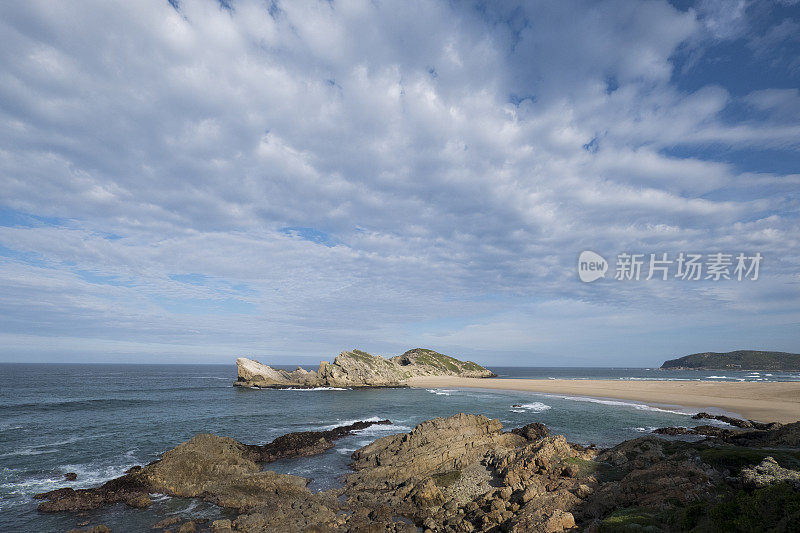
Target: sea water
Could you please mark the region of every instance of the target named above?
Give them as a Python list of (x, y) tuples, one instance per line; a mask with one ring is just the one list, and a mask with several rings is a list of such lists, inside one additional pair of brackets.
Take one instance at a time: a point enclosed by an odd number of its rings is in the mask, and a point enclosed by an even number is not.
[[(569, 398), (532, 393), (474, 389), (260, 390), (234, 387), (235, 365), (100, 365), (0, 364), (0, 532), (61, 532), (75, 527), (78, 522), (104, 523), (117, 532), (148, 531), (153, 523), (173, 514), (214, 518), (235, 516), (210, 504), (181, 498), (157, 497), (150, 509), (133, 509), (121, 504), (94, 511), (81, 518), (68, 514), (38, 514), (33, 494), (66, 486), (75, 488), (92, 487), (120, 475), (133, 465), (143, 465), (159, 457), (161, 453), (201, 432), (229, 436), (246, 443), (263, 444), (287, 432), (326, 429), (360, 420), (391, 419), (392, 425), (373, 426), (335, 442), (336, 446), (322, 455), (275, 462), (266, 468), (310, 478), (313, 491), (334, 487), (348, 470), (351, 452), (377, 438), (410, 429), (425, 419), (467, 412), (500, 419), (507, 429), (538, 421), (572, 441), (604, 447), (642, 435), (662, 426), (696, 425), (689, 411), (669, 406), (651, 407), (635, 402), (589, 398)], [(493, 369), (502, 377), (609, 379), (798, 380), (797, 374), (772, 373), (664, 371), (640, 369), (614, 369), (502, 368)], [(65, 482), (64, 473), (75, 472), (78, 480)]]

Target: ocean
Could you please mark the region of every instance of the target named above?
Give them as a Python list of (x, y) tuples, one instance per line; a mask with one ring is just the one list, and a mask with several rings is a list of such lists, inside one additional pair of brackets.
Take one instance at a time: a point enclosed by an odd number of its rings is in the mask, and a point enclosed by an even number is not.
[[(148, 510), (131, 509), (121, 504), (90, 512), (87, 517), (38, 513), (33, 494), (66, 486), (91, 487), (118, 476), (132, 466), (146, 464), (167, 450), (201, 432), (229, 436), (246, 443), (263, 444), (287, 432), (326, 429), (358, 420), (391, 419), (392, 425), (371, 427), (336, 442), (336, 446), (322, 455), (275, 462), (266, 468), (311, 478), (311, 489), (322, 490), (336, 486), (341, 476), (347, 472), (350, 453), (380, 436), (407, 431), (422, 420), (464, 412), (499, 418), (508, 429), (532, 422), (544, 422), (553, 433), (566, 435), (569, 441), (606, 447), (647, 433), (659, 426), (696, 425), (689, 411), (671, 407), (651, 407), (633, 402), (587, 398), (571, 398), (524, 392), (485, 391), (480, 389), (256, 390), (230, 386), (236, 377), (236, 365), (116, 365), (0, 364), (0, 532), (64, 532), (89, 519), (92, 524), (105, 523), (116, 532), (149, 531), (153, 523), (174, 514), (216, 518), (233, 516), (229, 512), (198, 501), (158, 496)], [(799, 373), (706, 372), (619, 368), (523, 368), (493, 367), (500, 377), (607, 379), (699, 379), (711, 381), (800, 381)], [(76, 481), (65, 481), (64, 473), (76, 472)]]

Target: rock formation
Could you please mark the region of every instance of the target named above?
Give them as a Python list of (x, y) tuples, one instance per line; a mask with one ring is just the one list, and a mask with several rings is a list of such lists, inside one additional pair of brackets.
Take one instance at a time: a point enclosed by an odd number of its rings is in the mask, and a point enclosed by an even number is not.
[[(800, 507), (800, 478), (797, 443), (800, 423), (764, 430), (725, 429), (740, 442), (753, 443), (764, 448), (717, 444), (718, 436), (708, 441), (689, 442), (644, 436), (602, 451), (569, 443), (562, 435), (550, 435), (547, 428), (538, 422), (506, 432), (499, 421), (478, 415), (460, 414), (421, 422), (410, 432), (383, 437), (352, 453), (352, 473), (344, 478), (344, 487), (316, 493), (307, 490), (307, 479), (261, 470), (262, 463), (295, 451), (301, 455), (325, 450), (330, 441), (369, 422), (322, 432), (291, 433), (263, 446), (246, 445), (225, 437), (201, 434), (165, 453), (161, 459), (93, 490), (60, 489), (42, 495), (41, 511), (81, 510), (118, 502), (143, 507), (152, 492), (203, 499), (238, 512), (238, 516), (214, 520), (210, 531), (254, 533), (308, 531), (340, 533), (370, 531), (478, 532), (647, 531), (788, 531), (797, 520)], [(184, 522), (177, 531), (205, 530), (208, 520), (195, 518)]]
[(305, 388), (318, 387), (396, 387), (403, 386), (404, 381), (417, 376), (430, 376), (493, 377), (495, 374), (475, 363), (468, 361), (464, 362), (431, 350), (417, 348), (395, 357), (387, 359), (358, 350), (345, 351), (339, 354), (332, 363), (322, 361), (317, 371), (307, 371), (301, 368), (291, 372), (274, 368), (246, 358), (237, 359), (238, 378), (234, 385), (248, 387), (280, 388), (299, 387)]
[(284, 495), (296, 496), (307, 493), (307, 480), (296, 476), (281, 475), (261, 470), (261, 464), (284, 458), (318, 454), (332, 447), (333, 441), (356, 431), (377, 424), (390, 424), (388, 420), (376, 422), (359, 422), (325, 431), (294, 432), (282, 436), (265, 445), (247, 445), (230, 438), (207, 434), (200, 434), (164, 454), (161, 459), (143, 467), (134, 467), (125, 475), (92, 489), (80, 489), (64, 488), (40, 494), (35, 497), (44, 500), (38, 510), (47, 512), (92, 510), (108, 504), (123, 502), (133, 507), (146, 507), (150, 505), (149, 493), (157, 493), (186, 497), (202, 497), (221, 506), (246, 509), (261, 501), (257, 495), (266, 492), (280, 499)]

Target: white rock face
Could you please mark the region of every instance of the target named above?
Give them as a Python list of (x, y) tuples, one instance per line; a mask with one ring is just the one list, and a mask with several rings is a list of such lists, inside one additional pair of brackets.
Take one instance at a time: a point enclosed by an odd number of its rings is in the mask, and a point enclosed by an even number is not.
[(257, 382), (279, 384), (288, 384), (289, 382), (285, 375), (286, 373), (251, 359), (241, 357), (236, 360), (238, 371), (238, 376), (240, 380), (250, 382)]

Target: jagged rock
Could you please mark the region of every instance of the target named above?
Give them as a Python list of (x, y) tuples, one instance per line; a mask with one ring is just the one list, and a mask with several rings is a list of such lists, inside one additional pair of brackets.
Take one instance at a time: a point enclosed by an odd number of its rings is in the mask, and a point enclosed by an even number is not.
[(388, 485), (397, 486), (409, 480), (442, 472), (458, 470), (483, 457), (490, 448), (501, 446), (505, 447), (518, 445), (525, 440), (518, 436), (502, 432), (502, 424), (497, 420), (492, 420), (480, 415), (471, 415), (462, 413), (448, 418), (437, 418), (421, 423), (409, 433), (383, 437), (353, 453), (353, 467), (357, 472), (348, 476), (348, 484), (366, 488), (384, 488)]
[(404, 381), (417, 376), (444, 375), (455, 375), (465, 377), (491, 377), (496, 374), (472, 362), (459, 360), (431, 350), (416, 348), (399, 356), (387, 359), (358, 350), (345, 351), (339, 354), (332, 363), (322, 361), (317, 371), (307, 371), (301, 368), (291, 372), (274, 368), (246, 358), (237, 359), (238, 378), (234, 385), (248, 387), (280, 388), (285, 387), (402, 387)]
[[(126, 502), (131, 504), (153, 492), (203, 499), (241, 512), (236, 519), (213, 522), (190, 516), (155, 525), (168, 527), (181, 522), (180, 531), (246, 532), (251, 533), (317, 532), (321, 533), (382, 532), (460, 532), (608, 530), (610, 513), (626, 509), (641, 510), (644, 516), (667, 516), (696, 502), (717, 505), (720, 494), (740, 490), (742, 485), (760, 487), (775, 482), (789, 482), (800, 490), (800, 472), (782, 468), (770, 457), (757, 466), (743, 469), (738, 479), (707, 464), (705, 452), (720, 447), (715, 443), (691, 443), (648, 436), (625, 442), (602, 452), (567, 442), (562, 435), (549, 435), (546, 426), (533, 424), (505, 433), (500, 422), (478, 415), (460, 414), (426, 421), (407, 433), (384, 437), (352, 453), (354, 472), (346, 477), (344, 488), (315, 493), (307, 490), (307, 479), (260, 470), (263, 462), (292, 453), (311, 453), (325, 448), (331, 440), (371, 423), (356, 424), (327, 431), (289, 434), (263, 446), (246, 445), (229, 438), (201, 434), (169, 451), (161, 459), (95, 489), (60, 489), (44, 495), (46, 510), (88, 509), (105, 503)], [(722, 437), (760, 443), (792, 443), (797, 437), (798, 423), (769, 430), (733, 430), (700, 425), (691, 432), (719, 430)]]
[(77, 478), (77, 474), (73, 472), (69, 472), (64, 474), (64, 479), (68, 481), (75, 481)]
[(675, 443), (675, 449), (667, 449), (669, 442), (655, 437), (647, 436), (624, 442), (599, 454), (596, 460), (612, 468), (618, 480), (602, 484), (588, 499), (582, 510), (585, 515), (595, 519), (617, 509), (642, 506), (658, 509), (668, 501), (685, 503), (711, 499), (714, 492), (711, 486), (722, 479), (722, 475), (703, 464), (696, 455), (696, 451), (687, 443)]
[[(575, 519), (569, 512), (580, 499), (569, 491), (575, 490), (579, 481), (561, 476), (565, 460), (576, 457), (589, 458), (597, 452), (570, 445), (563, 436), (548, 436), (545, 426), (532, 425), (525, 431), (503, 433), (501, 422), (474, 415), (460, 414), (448, 418), (426, 421), (414, 428), (410, 433), (385, 437), (353, 453), (355, 473), (347, 476), (345, 493), (351, 501), (364, 505), (384, 504), (413, 519), (421, 526), (436, 531), (486, 531), (501, 526), (508, 528), (518, 512), (522, 513), (519, 503), (538, 501), (528, 509), (516, 529), (560, 531)], [(465, 486), (482, 487), (483, 493), (466, 490)], [(531, 435), (532, 441), (519, 433)]]
[(781, 467), (773, 457), (767, 457), (759, 464), (750, 468), (743, 468), (741, 472), (741, 477), (744, 483), (751, 486), (762, 487), (774, 483), (786, 481), (800, 490), (800, 472), (793, 470)]
[(545, 494), (528, 502), (512, 520), (511, 531), (517, 533), (532, 531), (554, 533), (570, 529), (575, 526), (575, 520), (573, 514), (565, 509), (574, 509), (581, 502), (576, 496), (568, 491), (563, 490), (557, 492)]

